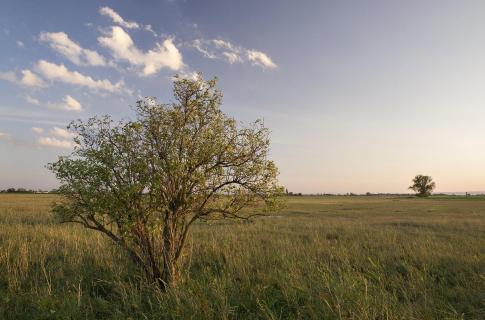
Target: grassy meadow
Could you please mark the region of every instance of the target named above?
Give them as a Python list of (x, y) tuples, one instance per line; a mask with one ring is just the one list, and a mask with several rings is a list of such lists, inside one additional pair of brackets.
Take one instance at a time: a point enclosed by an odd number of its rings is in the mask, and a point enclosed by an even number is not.
[(52, 219), (49, 207), (55, 195), (0, 194), (0, 319), (408, 319), (485, 319), (485, 198), (433, 197), (426, 199), (407, 197), (288, 197), (288, 207), (276, 216), (260, 218), (251, 223), (235, 222), (201, 223), (194, 226), (186, 248), (182, 281), (167, 293), (162, 293), (144, 282), (122, 252), (101, 234), (70, 224), (58, 225)]

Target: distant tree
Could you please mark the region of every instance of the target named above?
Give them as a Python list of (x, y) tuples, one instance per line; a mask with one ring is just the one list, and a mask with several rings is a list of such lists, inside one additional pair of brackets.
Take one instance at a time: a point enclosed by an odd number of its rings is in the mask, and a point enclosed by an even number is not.
[(138, 101), (136, 107), (137, 120), (115, 123), (108, 116), (73, 122), (68, 128), (75, 133), (75, 148), (71, 156), (60, 156), (57, 162), (49, 164), (48, 168), (54, 172), (61, 183), (58, 192), (66, 199), (55, 205), (54, 212), (61, 221), (78, 223), (87, 228), (102, 232), (126, 251), (134, 262), (163, 290), (175, 283), (179, 274), (179, 264), (189, 229), (197, 220), (230, 219), (245, 219), (277, 208), (277, 195), (281, 195), (283, 191), (277, 183), (277, 169), (274, 163), (267, 158), (270, 144), (269, 132), (260, 120), (247, 127), (239, 127), (236, 120), (225, 115), (220, 109), (222, 94), (216, 89), (216, 80), (204, 81), (200, 75), (195, 81), (176, 77), (174, 84), (174, 104), (160, 104), (153, 97)]
[(408, 188), (415, 191), (417, 196), (424, 197), (430, 196), (436, 185), (435, 183), (430, 176), (422, 175), (421, 174), (416, 176), (415, 177), (412, 181), (412, 185)]
[(12, 193), (16, 192), (16, 189), (14, 188), (8, 188), (7, 191), (8, 193)]

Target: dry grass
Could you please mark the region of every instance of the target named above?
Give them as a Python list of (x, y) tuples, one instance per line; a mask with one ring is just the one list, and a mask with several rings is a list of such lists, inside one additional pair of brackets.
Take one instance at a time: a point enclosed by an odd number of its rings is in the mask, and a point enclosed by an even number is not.
[(288, 199), (288, 208), (278, 216), (258, 219), (253, 223), (235, 223), (199, 224), (195, 226), (186, 250), (183, 283), (165, 295), (140, 280), (140, 276), (122, 253), (101, 235), (74, 225), (58, 225), (53, 222), (49, 212), (53, 195), (0, 195), (0, 319), (184, 319), (188, 318), (243, 319), (485, 319), (485, 199), (448, 198), (320, 197), (293, 197)]

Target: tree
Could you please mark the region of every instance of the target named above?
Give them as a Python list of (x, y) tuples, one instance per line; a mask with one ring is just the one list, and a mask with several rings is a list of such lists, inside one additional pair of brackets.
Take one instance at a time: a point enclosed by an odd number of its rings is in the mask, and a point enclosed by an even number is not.
[(85, 122), (79, 120), (71, 123), (67, 129), (75, 133), (75, 148), (71, 155), (58, 157), (57, 162), (48, 164), (48, 168), (55, 173), (61, 184), (58, 191), (66, 199), (54, 205), (54, 213), (63, 222), (73, 222), (103, 233), (126, 251), (140, 269), (164, 290), (176, 283), (179, 273), (180, 260), (189, 229), (198, 220), (227, 219), (245, 219), (277, 209), (282, 190), (277, 183), (277, 167), (267, 157), (270, 145), (269, 132), (260, 119), (246, 127), (240, 127), (234, 119), (227, 116), (220, 109), (222, 94), (216, 87), (216, 79), (205, 81), (200, 74), (195, 81), (176, 77), (174, 81), (174, 102), (170, 104), (158, 103), (155, 98), (146, 98), (137, 102), (135, 109), (137, 120), (116, 123), (108, 116), (92, 118)]
[(426, 175), (416, 175), (414, 179), (412, 181), (412, 185), (408, 188), (414, 190), (417, 194), (417, 196), (424, 197), (430, 196), (436, 185), (435, 183), (430, 176), (424, 176)]

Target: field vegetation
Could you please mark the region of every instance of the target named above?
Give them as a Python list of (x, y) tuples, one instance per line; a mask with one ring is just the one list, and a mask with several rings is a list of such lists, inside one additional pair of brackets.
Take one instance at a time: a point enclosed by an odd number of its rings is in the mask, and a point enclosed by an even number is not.
[(59, 196), (32, 194), (0, 194), (0, 319), (305, 319), (485, 319), (485, 197), (431, 197), (427, 198), (364, 196), (287, 197), (287, 209), (276, 215), (256, 218), (251, 222), (222, 221), (215, 223), (197, 222), (191, 231), (182, 261), (184, 265), (180, 283), (163, 294), (156, 285), (148, 284), (123, 251), (100, 233), (77, 225), (56, 223), (51, 213), (51, 203)]

